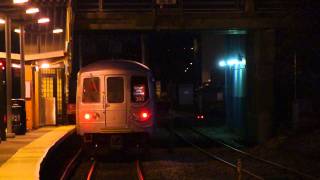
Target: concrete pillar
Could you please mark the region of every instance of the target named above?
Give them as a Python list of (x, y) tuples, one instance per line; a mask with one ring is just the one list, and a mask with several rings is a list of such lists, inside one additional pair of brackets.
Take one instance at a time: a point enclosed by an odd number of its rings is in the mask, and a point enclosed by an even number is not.
[(7, 127), (7, 137), (14, 137), (14, 133), (12, 133), (12, 121), (11, 123), (12, 115), (11, 103), (12, 93), (12, 78), (11, 56), (11, 19), (8, 17), (6, 17), (5, 29), (6, 57), (6, 103), (7, 107), (6, 107)]
[(261, 143), (268, 139), (272, 134), (272, 128), (274, 117), (274, 77), (275, 43), (275, 34), (274, 30), (270, 29), (271, 30), (255, 30), (249, 31), (248, 35), (247, 44), (247, 83), (247, 112), (246, 135), (248, 140), (252, 142), (256, 142)]
[(38, 68), (35, 68), (33, 75), (33, 80), (34, 84), (33, 89), (33, 98), (32, 96), (33, 104), (33, 124), (33, 128), (36, 129), (40, 127), (40, 94), (39, 90), (40, 90), (39, 86), (40, 86), (39, 76), (39, 72)]
[(25, 34), (24, 29), (25, 29), (24, 25), (20, 25), (20, 57), (20, 66), (21, 64), (20, 73), (20, 97), (21, 99), (25, 99), (25, 52)]

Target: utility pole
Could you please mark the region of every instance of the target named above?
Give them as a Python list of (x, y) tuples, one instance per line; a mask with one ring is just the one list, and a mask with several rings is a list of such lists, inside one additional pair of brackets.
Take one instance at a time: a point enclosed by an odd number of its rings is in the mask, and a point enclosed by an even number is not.
[(5, 31), (5, 35), (6, 55), (6, 99), (6, 109), (7, 129), (7, 137), (14, 137), (15, 135), (16, 134), (12, 133), (12, 111), (11, 107), (12, 89), (12, 84), (11, 61), (11, 21), (10, 17), (6, 16)]

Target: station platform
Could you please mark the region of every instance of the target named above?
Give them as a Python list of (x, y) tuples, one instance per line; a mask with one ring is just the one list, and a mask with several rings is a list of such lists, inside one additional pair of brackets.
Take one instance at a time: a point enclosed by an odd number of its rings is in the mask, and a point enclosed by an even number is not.
[(60, 141), (65, 137), (71, 134), (75, 129), (75, 125), (69, 125), (65, 126), (61, 126), (43, 127), (26, 133), (26, 135), (20, 135), (13, 138), (8, 138), (7, 141), (2, 141), (0, 145), (0, 180), (17, 179), (39, 179), (40, 167), (42, 161), (45, 157), (50, 149), (52, 147)]

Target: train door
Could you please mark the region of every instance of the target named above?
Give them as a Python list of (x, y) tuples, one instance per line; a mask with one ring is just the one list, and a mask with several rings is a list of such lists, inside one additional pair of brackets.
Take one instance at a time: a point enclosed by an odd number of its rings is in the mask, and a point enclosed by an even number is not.
[(126, 108), (127, 96), (126, 92), (127, 93), (126, 89), (127, 85), (127, 81), (124, 75), (111, 75), (105, 77), (105, 86), (106, 91), (105, 102), (105, 114), (106, 128), (126, 128), (127, 126), (127, 112)]

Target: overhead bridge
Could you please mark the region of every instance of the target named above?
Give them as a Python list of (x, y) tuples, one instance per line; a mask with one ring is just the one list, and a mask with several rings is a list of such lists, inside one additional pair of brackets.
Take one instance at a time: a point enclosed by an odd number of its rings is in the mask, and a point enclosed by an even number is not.
[(198, 29), (235, 28), (270, 28), (286, 26), (287, 18), (291, 18), (300, 6), (302, 1), (296, 0), (206, 0), (168, 0), (165, 2), (172, 2), (172, 4), (161, 4), (162, 0), (94, 0), (90, 1), (84, 0), (73, 1), (73, 9), (75, 13), (75, 25), (76, 30), (86, 30), (95, 29), (99, 30), (118, 29), (149, 30), (156, 29), (156, 30), (165, 29), (185, 29), (189, 30)]

